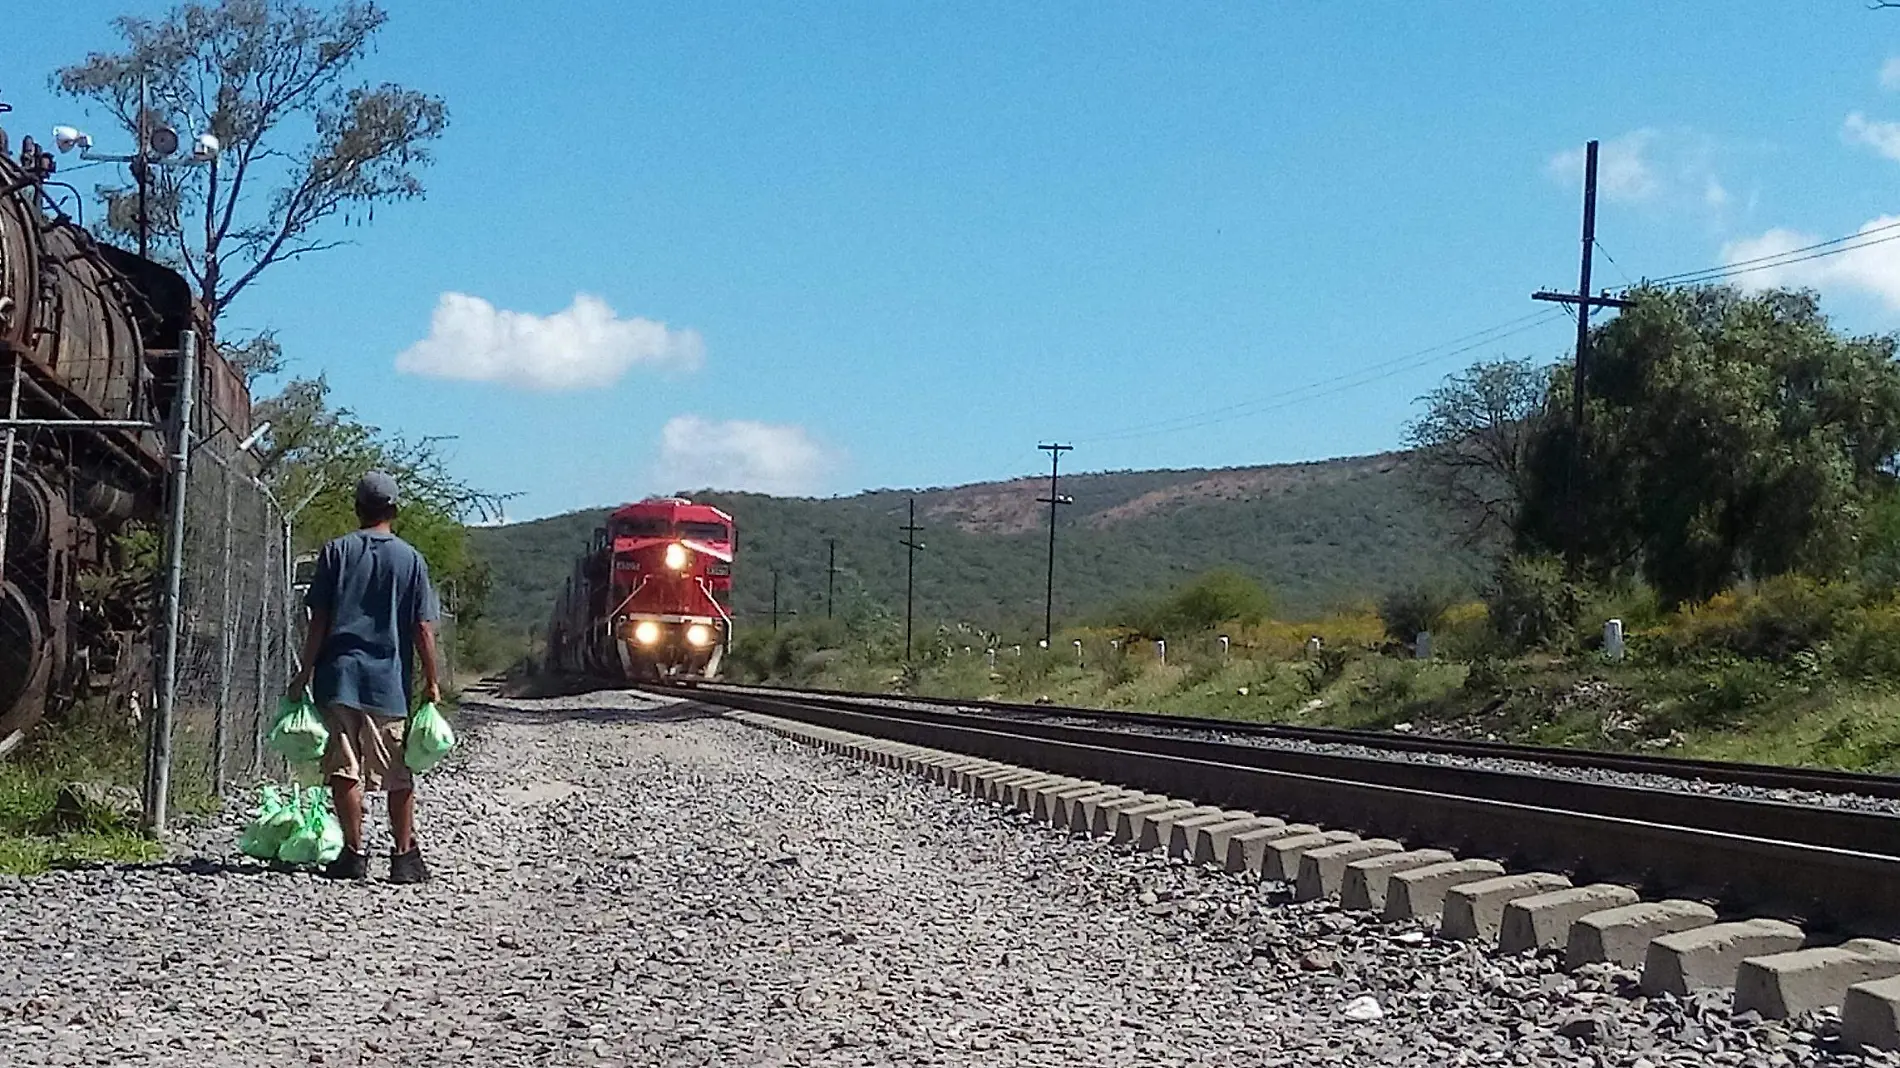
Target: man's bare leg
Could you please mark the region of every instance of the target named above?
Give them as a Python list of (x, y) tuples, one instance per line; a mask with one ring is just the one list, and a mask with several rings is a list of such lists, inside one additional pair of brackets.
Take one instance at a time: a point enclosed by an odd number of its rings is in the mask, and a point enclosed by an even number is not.
[(359, 780), (342, 776), (332, 776), (331, 783), (334, 805), (343, 836), (345, 848), (356, 853), (363, 853), (364, 797)]
[(414, 810), (414, 793), (413, 788), (399, 791), (391, 791), (387, 796), (393, 843), (393, 851), (397, 854), (406, 854), (413, 848)]

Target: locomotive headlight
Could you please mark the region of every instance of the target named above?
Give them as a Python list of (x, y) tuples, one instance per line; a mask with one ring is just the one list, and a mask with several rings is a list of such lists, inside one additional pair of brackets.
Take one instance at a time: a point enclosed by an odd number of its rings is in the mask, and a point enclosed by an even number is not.
[(687, 566), (689, 557), (688, 550), (682, 545), (678, 543), (668, 544), (665, 550), (664, 557), (665, 566), (673, 570), (683, 570)]
[(693, 624), (686, 630), (686, 637), (689, 644), (695, 647), (704, 647), (710, 644), (712, 640), (712, 633), (711, 628), (703, 624)]
[(638, 622), (634, 629), (634, 638), (640, 645), (654, 645), (659, 641), (661, 634), (661, 629), (657, 622), (649, 620)]

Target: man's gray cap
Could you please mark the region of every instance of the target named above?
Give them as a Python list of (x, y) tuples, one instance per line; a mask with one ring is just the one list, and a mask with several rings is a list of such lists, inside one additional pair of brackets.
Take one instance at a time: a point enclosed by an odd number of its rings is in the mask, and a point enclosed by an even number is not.
[(382, 507), (399, 506), (401, 502), (398, 487), (392, 476), (380, 471), (372, 471), (361, 478), (356, 486), (355, 497), (358, 507), (368, 505)]

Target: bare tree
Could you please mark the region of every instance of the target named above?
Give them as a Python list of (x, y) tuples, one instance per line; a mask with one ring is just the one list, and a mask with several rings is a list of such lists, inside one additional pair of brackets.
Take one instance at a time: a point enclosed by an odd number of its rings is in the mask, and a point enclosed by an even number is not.
[(1426, 412), (1407, 426), (1405, 444), (1414, 451), (1413, 468), (1432, 494), (1449, 508), (1463, 525), (1467, 542), (1474, 543), (1511, 532), (1529, 487), (1526, 461), (1534, 420), (1543, 407), (1551, 372), (1524, 359), (1480, 362), (1450, 377), (1422, 399)]
[[(340, 245), (325, 223), (372, 217), (377, 204), (422, 196), (417, 172), (431, 161), (429, 146), (447, 126), (442, 100), (396, 84), (348, 86), (348, 71), (365, 56), (387, 16), (376, 4), (352, 0), (328, 11), (289, 0), (214, 0), (180, 5), (158, 20), (125, 15), (113, 23), (125, 43), (122, 51), (93, 54), (53, 75), (55, 88), (104, 108), (135, 135), (140, 123), (140, 77), (149, 82), (153, 113), (183, 133), (211, 132), (224, 151), (209, 167), (152, 168), (147, 210), (149, 231), (157, 252), (187, 274), (214, 320), (268, 267)], [(107, 230), (121, 234), (137, 230), (135, 189), (102, 187)], [(253, 346), (267, 369), (275, 364), (275, 344), (267, 336), (235, 347)]]

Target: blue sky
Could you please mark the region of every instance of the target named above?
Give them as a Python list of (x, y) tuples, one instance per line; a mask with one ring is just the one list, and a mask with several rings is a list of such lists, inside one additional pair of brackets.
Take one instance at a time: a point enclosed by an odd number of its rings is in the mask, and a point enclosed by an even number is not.
[[(1598, 4), (1442, 3), (552, 4), (400, 1), (362, 79), (398, 81), (445, 96), (453, 116), (422, 202), (382, 207), (346, 248), (275, 269), (232, 309), (233, 327), (277, 327), (299, 374), (327, 373), (339, 399), (373, 422), (412, 435), (452, 435), (455, 467), (486, 488), (520, 494), (509, 515), (520, 519), (702, 484), (819, 494), (999, 478), (1042, 470), (1039, 440), (1074, 440), (1076, 470), (1285, 462), (1394, 447), (1417, 396), (1477, 356), (1565, 356), (1575, 329), (1564, 317), (1470, 348), (1442, 344), (1549, 309), (1527, 299), (1533, 288), (1575, 286), (1579, 148), (1592, 136), (1605, 142), (1598, 278), (1611, 286), (1848, 233), (1900, 209), (1900, 10), (1873, 13), (1857, 0)], [(114, 42), (108, 22), (127, 2), (44, 4), (0, 39), (0, 84), (16, 134), (78, 119), (105, 126), (46, 90), (50, 69)], [(1841, 323), (1865, 331), (1900, 327), (1900, 243), (1749, 277), (1818, 285)]]

